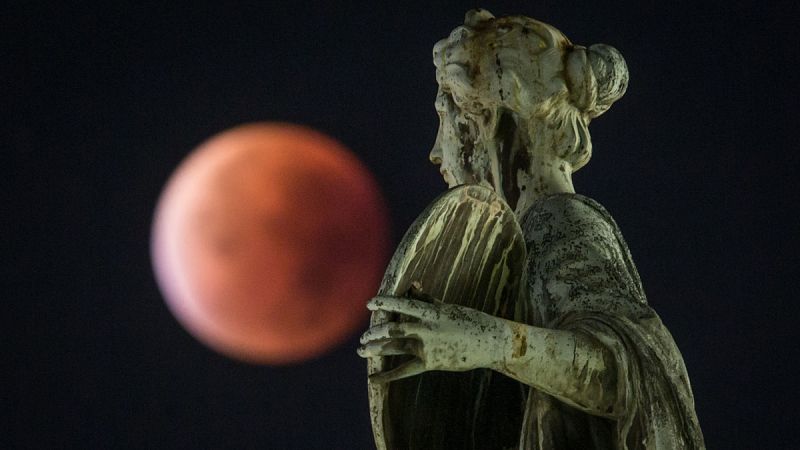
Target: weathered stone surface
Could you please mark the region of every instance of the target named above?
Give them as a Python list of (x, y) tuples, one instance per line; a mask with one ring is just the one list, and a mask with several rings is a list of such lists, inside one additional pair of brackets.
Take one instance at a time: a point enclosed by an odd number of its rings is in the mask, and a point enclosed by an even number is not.
[[(410, 296), (424, 301), (465, 306), (496, 316), (521, 322), (529, 322), (528, 303), (522, 293), (524, 281), (525, 245), (523, 236), (513, 212), (492, 190), (479, 186), (462, 186), (448, 191), (426, 209), (407, 233), (388, 268), (379, 294), (386, 296)], [(484, 368), (466, 372), (431, 371), (389, 383), (370, 382), (370, 402), (376, 439), (394, 449), (490, 448), (498, 443), (508, 446), (518, 441), (528, 388), (523, 384)], [(400, 355), (370, 360), (370, 374), (401, 368), (405, 364), (415, 364), (409, 356)], [(451, 342), (448, 354), (461, 360), (459, 364), (480, 367), (486, 363), (468, 360), (482, 356), (478, 353), (463, 353), (459, 342)], [(418, 323), (414, 318), (404, 320), (377, 311), (372, 320), (373, 326), (395, 321)], [(439, 310), (442, 315), (450, 314), (450, 326), (463, 329), (462, 321), (472, 318), (459, 316), (460, 310)], [(454, 366), (452, 361), (444, 361), (443, 369)], [(494, 327), (496, 334), (505, 331), (500, 327)], [(497, 415), (505, 417), (503, 421), (496, 421)], [(480, 333), (491, 332), (491, 325)]]
[[(525, 260), (515, 257), (474, 265), (464, 255), (478, 255), (488, 249), (514, 248), (519, 239), (513, 232), (496, 235), (511, 242), (478, 240), (473, 232), (486, 222), (486, 209), (462, 209), (467, 203), (454, 201), (464, 188), (452, 191), (433, 204), (407, 235), (387, 272), (381, 294), (367, 305), (373, 312), (373, 325), (363, 336), (359, 355), (369, 358), (370, 396), (376, 444), (379, 449), (562, 449), (648, 449), (705, 448), (685, 367), (674, 341), (647, 301), (635, 266), (617, 225), (601, 205), (574, 192), (571, 175), (589, 161), (592, 151), (588, 125), (624, 94), (629, 78), (621, 54), (608, 45), (576, 46), (554, 27), (522, 16), (495, 18), (484, 9), (468, 12), (464, 23), (433, 48), (439, 92), (435, 103), (441, 125), (430, 157), (451, 189), (463, 185), (486, 187), (509, 205), (523, 231)], [(519, 389), (525, 401), (483, 416), (480, 405), (489, 404), (483, 389), (490, 378)], [(505, 266), (511, 276), (508, 283), (524, 283), (519, 295), (507, 291), (498, 298), (483, 280)], [(421, 290), (406, 291), (413, 281), (424, 280)], [(472, 419), (449, 420), (465, 410)]]

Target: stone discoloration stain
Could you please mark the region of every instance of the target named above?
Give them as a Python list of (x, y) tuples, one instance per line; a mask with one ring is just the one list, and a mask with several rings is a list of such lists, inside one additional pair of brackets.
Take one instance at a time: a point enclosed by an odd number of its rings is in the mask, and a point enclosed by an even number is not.
[(683, 362), (668, 331), (647, 303), (637, 271), (615, 222), (598, 203), (574, 193), (572, 174), (587, 163), (593, 150), (587, 124), (623, 95), (628, 81), (626, 65), (617, 51), (605, 45), (577, 46), (552, 26), (521, 16), (495, 18), (483, 9), (468, 13), (464, 23), (433, 48), (439, 89), (435, 106), (441, 122), (430, 157), (452, 190), (433, 203), (412, 226), (396, 252), (377, 297), (370, 302), (373, 327), (363, 335), (359, 353), (369, 359), (369, 389), (374, 433), (378, 449), (410, 449), (681, 448), (698, 449), (704, 447)]
[(524, 357), (527, 353), (528, 346), (527, 339), (527, 330), (523, 327), (516, 324), (512, 324), (511, 327), (513, 331), (512, 334), (512, 358), (519, 358)]
[[(384, 348), (383, 336), (403, 339), (420, 338), (425, 344), (411, 350), (412, 354), (425, 358), (425, 365), (430, 369), (453, 367), (480, 367), (488, 363), (485, 356), (497, 353), (496, 344), (504, 340), (504, 333), (493, 320), (482, 324), (463, 309), (451, 307), (453, 303), (480, 309), (493, 315), (518, 320), (526, 320), (520, 314), (527, 310), (508, 300), (520, 298), (521, 276), (525, 254), (524, 242), (518, 223), (509, 207), (485, 188), (465, 187), (448, 192), (428, 209), (412, 227), (386, 273), (397, 273), (380, 290), (387, 294), (403, 294), (424, 302), (408, 301), (403, 307), (404, 319), (385, 328), (373, 315), (373, 327), (362, 337), (362, 342), (377, 342), (368, 351)], [(479, 411), (484, 409), (495, 410), (500, 403), (524, 405), (524, 386), (510, 379), (490, 379), (489, 371), (484, 369), (480, 375), (470, 372), (464, 375), (429, 372), (385, 385), (370, 383), (370, 398), (386, 398), (386, 404), (372, 411), (390, 422), (392, 448), (426, 448), (431, 441), (420, 442), (418, 428), (424, 424), (441, 421), (439, 410), (475, 411), (475, 420), (488, 421)], [(474, 329), (465, 339), (438, 344), (431, 333), (445, 329)], [(373, 363), (369, 373), (376, 374), (409, 362), (408, 357), (385, 358), (380, 369)], [(477, 392), (485, 391), (484, 401), (476, 403), (474, 398), (452, 396), (466, 389)], [(382, 414), (384, 408), (409, 411), (412, 421)], [(457, 428), (472, 429), (472, 422), (460, 425), (450, 417), (450, 425), (437, 432), (453, 434)], [(377, 297), (370, 308), (385, 308), (393, 302)], [(382, 437), (385, 425), (382, 421), (376, 428)], [(509, 443), (517, 439), (514, 433), (505, 439)], [(522, 414), (520, 410), (513, 421), (521, 421)], [(383, 320), (388, 320), (392, 314), (381, 313)], [(474, 352), (475, 346), (486, 350)], [(438, 308), (427, 309), (431, 303)], [(433, 268), (448, 268), (444, 272)]]

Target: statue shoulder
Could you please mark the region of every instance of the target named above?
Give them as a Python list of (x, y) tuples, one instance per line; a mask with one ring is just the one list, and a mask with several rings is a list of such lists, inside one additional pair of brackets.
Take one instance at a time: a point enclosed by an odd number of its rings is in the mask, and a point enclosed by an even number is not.
[(578, 194), (557, 194), (542, 199), (534, 204), (522, 219), (522, 227), (533, 270), (545, 273), (537, 264), (557, 269), (580, 255), (584, 265), (593, 265), (598, 268), (597, 273), (610, 273), (625, 274), (626, 285), (630, 287), (632, 295), (641, 303), (646, 303), (646, 299), (639, 275), (628, 247), (615, 221), (604, 207), (594, 200)]
[(594, 234), (604, 234), (611, 237), (619, 233), (618, 226), (605, 208), (598, 202), (588, 197), (578, 194), (565, 193), (551, 195), (538, 200), (526, 211), (521, 220), (521, 225), (527, 240), (540, 240), (555, 234), (567, 237), (573, 237), (590, 232)]

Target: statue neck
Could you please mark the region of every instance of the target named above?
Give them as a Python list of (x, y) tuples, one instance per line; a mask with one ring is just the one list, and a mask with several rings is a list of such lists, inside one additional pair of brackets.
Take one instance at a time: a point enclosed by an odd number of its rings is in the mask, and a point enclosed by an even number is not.
[(534, 151), (528, 153), (532, 156), (530, 170), (519, 174), (520, 196), (514, 208), (517, 217), (521, 218), (528, 209), (538, 200), (553, 194), (564, 193), (575, 193), (571, 175), (572, 169), (569, 163), (560, 158), (549, 156), (546, 151)]
[[(562, 158), (555, 155), (554, 149), (557, 144), (551, 135), (538, 133), (530, 129), (531, 122), (522, 120), (515, 114), (507, 110), (501, 110), (487, 128), (482, 130), (483, 143), (491, 156), (489, 184), (504, 198), (520, 218), (532, 204), (542, 197), (559, 193), (574, 193), (571, 165)], [(544, 127), (536, 127), (540, 130)]]

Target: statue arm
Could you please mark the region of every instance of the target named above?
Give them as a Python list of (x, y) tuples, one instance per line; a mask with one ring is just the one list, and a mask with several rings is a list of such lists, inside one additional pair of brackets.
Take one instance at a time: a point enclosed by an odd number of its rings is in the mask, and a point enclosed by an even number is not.
[[(616, 225), (593, 206), (572, 196), (552, 197), (542, 203), (531, 217), (534, 221), (529, 244), (536, 257), (529, 261), (528, 271), (531, 301), (547, 313), (541, 320), (545, 328), (514, 323), (509, 324), (510, 335), (499, 365), (495, 370), (547, 393), (572, 406), (591, 414), (616, 418), (624, 413), (625, 381), (618, 365), (619, 337), (603, 316), (614, 316), (624, 309), (616, 305), (636, 303), (638, 296), (637, 283), (630, 275), (615, 230)], [(583, 324), (577, 325), (575, 317), (581, 315)], [(587, 317), (593, 325), (586, 325)]]
[(614, 414), (613, 407), (616, 402), (616, 373), (612, 355), (604, 346), (580, 332), (540, 328), (503, 319), (466, 307), (450, 304), (434, 304), (417, 300), (386, 297), (376, 297), (367, 305), (372, 311), (379, 310), (417, 319), (413, 322), (391, 322), (373, 327), (362, 336), (359, 354), (363, 357), (375, 357), (397, 355), (415, 355), (411, 361), (387, 372), (371, 375), (374, 382), (389, 382), (432, 370), (463, 371), (479, 368), (489, 368), (538, 389), (591, 414), (609, 416)]
[(587, 335), (578, 331), (548, 329), (507, 321), (509, 335), (505, 340), (502, 354), (492, 366), (494, 370), (547, 393), (570, 405), (594, 415), (611, 416), (619, 413), (613, 409), (617, 403), (617, 385), (616, 366), (613, 355), (606, 347)]
[(558, 231), (551, 235), (535, 236), (533, 243), (537, 257), (527, 271), (534, 286), (531, 302), (538, 305), (545, 301), (553, 307), (552, 317), (546, 320), (547, 328), (504, 320), (464, 306), (397, 298), (377, 297), (368, 304), (369, 309), (389, 312), (412, 318), (413, 322), (391, 322), (373, 327), (362, 336), (360, 354), (365, 357), (412, 355), (416, 357), (400, 367), (372, 376), (374, 381), (387, 382), (431, 370), (464, 371), (479, 368), (491, 369), (538, 389), (590, 414), (611, 417), (622, 416), (616, 357), (605, 341), (601, 342), (591, 334), (563, 324), (560, 319), (572, 312), (602, 311), (614, 315), (612, 304), (635, 302), (634, 281), (624, 274), (622, 258), (612, 226), (593, 209), (581, 203), (557, 198), (544, 206), (548, 223), (536, 225), (535, 229)]

